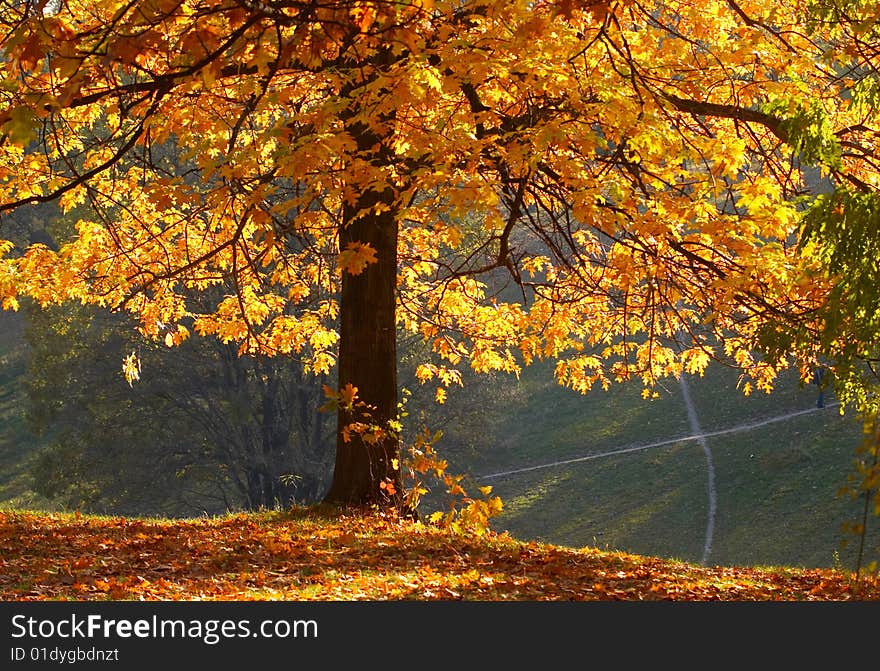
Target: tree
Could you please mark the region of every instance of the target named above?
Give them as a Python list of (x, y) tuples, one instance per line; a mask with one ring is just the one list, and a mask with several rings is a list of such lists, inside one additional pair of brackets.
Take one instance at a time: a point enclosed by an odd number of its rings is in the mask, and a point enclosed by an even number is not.
[[(253, 509), (321, 499), (331, 454), (325, 417), (315, 411), (321, 392), (319, 379), (306, 379), (296, 361), (258, 356), (238, 356), (233, 346), (201, 339), (187, 342), (169, 352), (163, 343), (142, 343), (126, 315), (111, 315), (92, 306), (67, 305), (27, 310), (26, 336), (30, 352), (28, 370), (28, 420), (46, 444), (35, 467), (35, 488), (39, 493), (76, 507), (105, 513), (115, 512), (191, 514), (193, 510)], [(151, 374), (131, 390), (119, 373), (119, 359), (135, 348)]]
[[(0, 295), (9, 308), (22, 293), (46, 304), (68, 297), (138, 314), (144, 334), (180, 343), (193, 331), (238, 344), (241, 353), (300, 354), (314, 373), (338, 366), (338, 388), (329, 395), (338, 412), (336, 469), (327, 500), (351, 504), (400, 503), (396, 328), (422, 335), (435, 353), (416, 370), (421, 381), (454, 385), (465, 362), (477, 371), (516, 371), (536, 358), (554, 358), (558, 381), (580, 391), (637, 376), (649, 387), (661, 376), (701, 371), (712, 356), (728, 356), (766, 390), (784, 359), (762, 360), (752, 353), (761, 323), (806, 320), (830, 290), (817, 260), (798, 253), (796, 196), (804, 192), (796, 155), (817, 122), (840, 143), (863, 140), (862, 129), (840, 94), (847, 86), (824, 65), (822, 40), (804, 30), (797, 4), (734, 0), (374, 2), (351, 1), (147, 0), (138, 3), (69, 1), (8, 4), (3, 11), (0, 213), (55, 199), (67, 210), (87, 203), (92, 213), (77, 224), (79, 237), (56, 253), (39, 245), (7, 256), (0, 272)], [(201, 312), (187, 296), (227, 281), (234, 287), (213, 309)], [(841, 156), (838, 171), (858, 180), (875, 179), (871, 162), (850, 152)]]
[[(833, 189), (812, 199), (803, 219), (801, 249), (803, 256), (817, 260), (829, 290), (808, 318), (765, 324), (759, 341), (768, 358), (777, 359), (797, 350), (800, 359), (819, 361), (832, 371), (826, 382), (833, 385), (840, 400), (858, 413), (864, 425), (864, 440), (857, 450), (855, 485), (846, 489), (851, 495), (865, 498), (861, 520), (848, 526), (861, 537), (856, 570), (862, 567), (868, 513), (880, 514), (880, 310), (880, 268), (877, 263), (880, 235), (880, 185), (877, 178), (876, 139), (880, 133), (877, 116), (880, 99), (880, 62), (876, 46), (880, 37), (878, 6), (874, 0), (810, 0), (806, 17), (808, 26), (823, 48), (823, 65), (833, 74), (854, 122), (847, 133), (832, 130), (821, 109), (809, 116), (810, 124), (801, 124), (798, 144), (806, 160), (822, 166), (830, 176)], [(867, 167), (853, 172), (853, 164)]]

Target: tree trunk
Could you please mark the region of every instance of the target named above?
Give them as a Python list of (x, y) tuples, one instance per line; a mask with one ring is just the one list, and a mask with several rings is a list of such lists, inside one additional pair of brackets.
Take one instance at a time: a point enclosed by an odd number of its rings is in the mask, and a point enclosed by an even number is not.
[[(357, 401), (353, 410), (340, 407), (338, 415), (336, 459), (332, 483), (325, 501), (353, 505), (397, 505), (401, 486), (399, 470), (395, 467), (399, 452), (399, 435), (389, 427), (389, 421), (397, 419), (397, 367), (395, 306), (396, 288), (397, 223), (393, 211), (352, 218), (340, 236), (340, 248), (353, 241), (367, 243), (375, 250), (377, 261), (370, 264), (358, 275), (343, 273), (340, 309), (339, 384), (341, 389), (349, 383), (357, 388)], [(365, 422), (383, 430), (385, 435), (377, 440), (356, 431), (344, 431), (353, 422)], [(366, 192), (358, 203), (362, 207), (393, 199), (389, 193)]]
[[(345, 205), (339, 243), (342, 251), (352, 242), (366, 243), (375, 251), (376, 261), (367, 265), (358, 275), (343, 271), (340, 306), (340, 332), (338, 371), (339, 389), (351, 384), (358, 390), (355, 408), (340, 407), (338, 414), (336, 457), (333, 479), (324, 501), (340, 504), (360, 506), (374, 504), (397, 507), (401, 500), (400, 472), (397, 463), (399, 452), (399, 434), (388, 424), (397, 418), (396, 286), (397, 282), (397, 238), (396, 195), (392, 185), (380, 190), (366, 190), (360, 193), (356, 203)], [(358, 155), (376, 166), (387, 165), (390, 159), (378, 133), (356, 122), (347, 129), (357, 143)], [(366, 433), (349, 430), (353, 421), (370, 425), (381, 431), (379, 439), (371, 428)]]

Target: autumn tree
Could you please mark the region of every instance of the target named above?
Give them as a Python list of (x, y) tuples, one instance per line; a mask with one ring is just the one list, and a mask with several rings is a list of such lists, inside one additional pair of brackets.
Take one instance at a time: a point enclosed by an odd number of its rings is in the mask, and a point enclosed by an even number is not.
[[(399, 328), (422, 336), (434, 352), (416, 371), (421, 382), (435, 384), (439, 401), (462, 368), (513, 373), (537, 358), (554, 359), (558, 381), (579, 391), (637, 376), (649, 387), (661, 376), (700, 372), (712, 357), (728, 357), (751, 376), (745, 387), (769, 388), (778, 367), (794, 363), (788, 352), (772, 361), (753, 355), (760, 327), (769, 320), (806, 324), (832, 286), (817, 258), (798, 253), (800, 158), (808, 145), (821, 152), (868, 139), (843, 94), (847, 84), (827, 64), (823, 36), (807, 32), (798, 1), (725, 0), (434, 1), (145, 0), (141, 2), (3, 2), (0, 213), (55, 199), (66, 210), (87, 205), (76, 239), (56, 252), (37, 244), (20, 253), (7, 244), (0, 279), (4, 307), (13, 308), (20, 293), (46, 304), (71, 298), (137, 314), (144, 335), (180, 343), (193, 332), (236, 343), (241, 353), (298, 354), (313, 373), (336, 367), (339, 386), (328, 395), (338, 414), (336, 469), (327, 500), (352, 504), (400, 502), (396, 335)], [(832, 169), (872, 185), (876, 174), (867, 153), (843, 152)], [(225, 283), (233, 288), (209, 311), (186, 297)]]

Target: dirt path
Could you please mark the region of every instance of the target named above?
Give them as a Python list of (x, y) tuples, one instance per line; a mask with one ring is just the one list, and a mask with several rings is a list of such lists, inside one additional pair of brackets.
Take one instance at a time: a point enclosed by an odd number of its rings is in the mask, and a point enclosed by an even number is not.
[(705, 565), (708, 561), (712, 548), (716, 509), (717, 494), (715, 484), (715, 471), (712, 453), (707, 441), (707, 436), (702, 431), (696, 409), (690, 397), (689, 388), (684, 375), (681, 375), (679, 379), (683, 399), (687, 413), (692, 437), (697, 440), (705, 455), (707, 466), (707, 476), (708, 480), (707, 487), (708, 501), (707, 520), (703, 553), (701, 563)]
[(717, 493), (715, 483), (715, 473), (713, 455), (706, 439), (714, 437), (754, 430), (771, 424), (790, 420), (797, 417), (821, 411), (840, 405), (836, 402), (826, 404), (822, 407), (816, 407), (784, 414), (711, 432), (703, 432), (685, 380), (683, 375), (680, 379), (682, 395), (687, 412), (691, 434), (686, 436), (589, 455), (516, 469), (488, 474), (476, 479), (487, 480), (571, 464), (617, 455), (643, 451), (689, 441), (697, 441), (704, 453), (707, 465), (707, 479), (708, 507), (704, 546), (701, 562), (706, 565), (711, 555), (717, 503)]
[(775, 423), (784, 421), (804, 415), (820, 412), (838, 405), (838, 403), (828, 403), (822, 408), (811, 408), (804, 410), (792, 412), (753, 422), (738, 425), (720, 430), (673, 438), (641, 445), (626, 447), (600, 453), (595, 453), (578, 457), (483, 475), (476, 479), (480, 480), (487, 480), (500, 478), (518, 474), (597, 459), (605, 457), (648, 450), (684, 442), (709, 438), (752, 430)]

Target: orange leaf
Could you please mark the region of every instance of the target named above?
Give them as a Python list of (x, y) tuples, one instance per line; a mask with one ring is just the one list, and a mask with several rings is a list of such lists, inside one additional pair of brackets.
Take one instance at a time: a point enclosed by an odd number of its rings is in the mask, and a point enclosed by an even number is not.
[(363, 272), (366, 266), (377, 261), (376, 250), (367, 243), (355, 242), (350, 242), (342, 252), (338, 255), (338, 264), (340, 269), (353, 275), (358, 275)]

